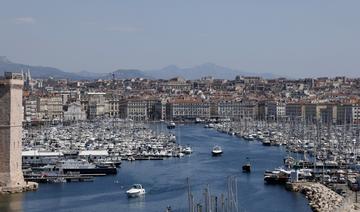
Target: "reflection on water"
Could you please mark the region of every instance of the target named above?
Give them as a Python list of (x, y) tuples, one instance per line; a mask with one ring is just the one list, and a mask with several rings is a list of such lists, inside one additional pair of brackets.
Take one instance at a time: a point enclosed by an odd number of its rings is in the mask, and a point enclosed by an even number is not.
[(146, 203), (146, 194), (141, 196), (140, 196), (136, 198), (128, 198), (128, 201), (129, 209), (135, 210), (133, 209), (145, 209)]
[(23, 211), (22, 208), (23, 194), (21, 193), (17, 193), (19, 194), (0, 195), (0, 211), (3, 212), (9, 211), (14, 212), (19, 212)]

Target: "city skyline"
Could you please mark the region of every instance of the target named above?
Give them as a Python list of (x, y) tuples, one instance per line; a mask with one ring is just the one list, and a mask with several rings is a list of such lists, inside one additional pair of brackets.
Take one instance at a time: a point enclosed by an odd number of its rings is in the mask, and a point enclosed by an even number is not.
[(226, 3), (213, 1), (150, 1), (124, 2), (110, 1), (106, 3), (94, 1), (73, 1), (50, 2), (40, 0), (30, 2), (4, 1), (0, 16), (0, 24), (3, 39), (0, 40), (1, 54), (19, 63), (56, 67), (69, 72), (78, 72), (84, 70), (95, 72), (108, 72), (119, 69), (132, 69), (149, 70), (162, 68), (172, 64), (181, 67), (191, 67), (208, 62), (243, 71), (258, 73), (272, 73), (279, 76), (302, 77), (334, 76), (341, 75), (357, 77), (360, 61), (356, 58), (360, 45), (356, 40), (360, 33), (357, 23), (360, 17), (356, 10), (360, 5), (358, 1), (338, 2), (334, 1), (300, 2), (275, 1), (271, 2), (259, 1), (255, 2), (231, 1)]
[(281, 211), (307, 212), (314, 211), (360, 211), (358, 196), (360, 185), (360, 63), (358, 56), (360, 52), (359, 1), (311, 0), (299, 1), (277, 0), (227, 0), (139, 0), (135, 1), (63, 0), (59, 1), (37, 0), (2, 0), (0, 12), (0, 211), (80, 211), (196, 212)]

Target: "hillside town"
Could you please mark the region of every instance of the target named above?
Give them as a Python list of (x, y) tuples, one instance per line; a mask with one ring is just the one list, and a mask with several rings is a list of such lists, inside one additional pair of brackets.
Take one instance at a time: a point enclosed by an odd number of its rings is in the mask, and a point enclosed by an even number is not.
[(25, 83), (23, 96), (24, 116), (24, 124), (29, 125), (37, 125), (47, 123), (57, 123), (89, 120), (99, 117), (114, 117), (136, 121), (156, 121), (165, 120), (181, 122), (186, 122), (216, 120), (246, 120), (289, 121), (301, 121), (307, 123), (313, 123), (317, 122), (333, 124), (360, 124), (360, 78), (355, 79), (343, 77), (327, 78), (287, 79), (283, 78), (273, 79), (264, 79), (260, 77), (246, 77), (238, 76), (233, 80), (215, 79), (211, 77), (204, 77), (198, 80), (187, 80), (181, 77), (165, 80), (151, 80), (142, 78), (84, 81), (76, 81), (65, 79), (32, 79), (30, 70), (24, 74)]

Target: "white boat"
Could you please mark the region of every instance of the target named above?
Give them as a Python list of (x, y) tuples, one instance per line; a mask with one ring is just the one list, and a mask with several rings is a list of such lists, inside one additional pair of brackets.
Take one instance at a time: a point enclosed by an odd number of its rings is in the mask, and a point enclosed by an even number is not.
[(220, 146), (217, 145), (213, 147), (212, 151), (212, 155), (215, 156), (221, 155), (223, 152)]
[(270, 146), (271, 145), (271, 141), (268, 139), (264, 139), (262, 142), (263, 145), (266, 146)]
[(168, 129), (174, 129), (176, 126), (175, 122), (171, 121), (167, 126)]
[(134, 184), (130, 189), (126, 191), (126, 193), (128, 196), (129, 197), (137, 197), (141, 196), (145, 194), (145, 190), (142, 186), (141, 184)]
[(190, 146), (187, 146), (183, 151), (184, 154), (191, 154), (193, 152)]

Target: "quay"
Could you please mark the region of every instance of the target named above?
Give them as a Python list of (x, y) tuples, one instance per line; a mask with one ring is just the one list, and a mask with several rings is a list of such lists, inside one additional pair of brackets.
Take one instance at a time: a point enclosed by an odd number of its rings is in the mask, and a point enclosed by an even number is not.
[(94, 176), (78, 175), (59, 175), (55, 176), (39, 175), (35, 175), (31, 176), (24, 176), (24, 179), (26, 182), (31, 181), (29, 182), (46, 183), (51, 183), (70, 182), (89, 182), (94, 180)]

